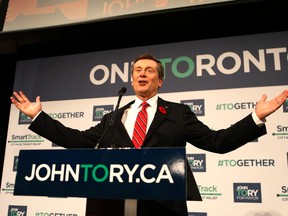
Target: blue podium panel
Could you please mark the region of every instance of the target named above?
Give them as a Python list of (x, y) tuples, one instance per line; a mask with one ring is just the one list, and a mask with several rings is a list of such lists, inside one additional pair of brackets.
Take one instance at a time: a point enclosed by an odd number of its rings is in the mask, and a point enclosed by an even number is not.
[(154, 148), (132, 149), (128, 148), (126, 149), (87, 149), (43, 150), (20, 150), (14, 191), (14, 195), (44, 196), (55, 197), (81, 197), (107, 199), (131, 199), (154, 200), (186, 200), (186, 153), (185, 148)]

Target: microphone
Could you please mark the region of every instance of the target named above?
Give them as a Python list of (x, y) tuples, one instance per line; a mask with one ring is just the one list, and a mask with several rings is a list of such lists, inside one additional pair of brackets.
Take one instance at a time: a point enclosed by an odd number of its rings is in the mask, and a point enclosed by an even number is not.
[(125, 88), (127, 87), (123, 87), (119, 90), (118, 95), (121, 96), (119, 95), (123, 96), (123, 94), (125, 94), (127, 89)]
[(108, 125), (112, 126), (114, 125), (114, 121), (119, 108), (120, 102), (122, 97), (126, 92), (127, 88), (126, 90), (126, 87), (122, 87), (119, 91), (118, 94), (119, 98), (118, 96), (118, 101), (116, 106), (115, 108), (115, 112), (114, 112), (112, 117), (110, 121), (110, 124)]
[[(97, 144), (95, 145), (95, 149), (98, 149), (103, 139), (107, 133), (114, 125), (114, 121), (118, 111), (120, 103), (121, 100), (123, 95), (125, 94), (127, 89), (126, 87), (122, 87), (118, 92), (118, 100), (114, 111), (111, 118), (108, 126), (102, 135), (99, 139)], [(112, 145), (114, 141), (113, 142), (113, 137), (112, 135), (111, 145)]]

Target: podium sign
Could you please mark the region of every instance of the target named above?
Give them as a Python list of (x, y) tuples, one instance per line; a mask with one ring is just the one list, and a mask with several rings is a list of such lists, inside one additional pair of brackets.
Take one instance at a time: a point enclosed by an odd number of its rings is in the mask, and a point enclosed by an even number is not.
[(131, 199), (154, 200), (186, 200), (186, 153), (185, 148), (154, 148), (132, 149), (128, 148), (126, 149), (87, 149), (43, 150), (20, 150), (14, 191), (14, 195), (44, 196), (53, 197), (78, 197), (108, 199)]

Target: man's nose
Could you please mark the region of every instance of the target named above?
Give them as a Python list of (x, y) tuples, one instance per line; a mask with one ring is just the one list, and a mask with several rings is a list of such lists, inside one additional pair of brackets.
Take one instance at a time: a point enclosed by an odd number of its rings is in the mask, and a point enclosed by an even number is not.
[(141, 77), (146, 76), (146, 71), (144, 70), (143, 69), (140, 73), (140, 75)]

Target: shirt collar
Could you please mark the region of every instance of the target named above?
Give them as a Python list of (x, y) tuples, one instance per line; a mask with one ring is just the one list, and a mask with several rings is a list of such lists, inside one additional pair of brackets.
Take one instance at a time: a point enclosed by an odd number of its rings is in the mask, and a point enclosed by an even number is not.
[[(159, 95), (157, 95), (153, 96), (153, 97), (146, 101), (149, 105), (150, 106), (152, 107), (156, 105), (157, 104), (158, 96)], [(135, 102), (132, 106), (133, 109), (138, 109), (141, 105), (143, 101), (141, 100), (137, 97), (135, 98)]]

